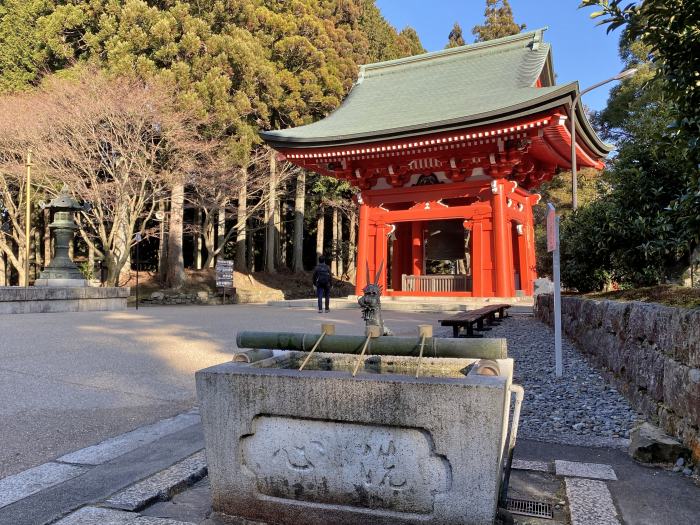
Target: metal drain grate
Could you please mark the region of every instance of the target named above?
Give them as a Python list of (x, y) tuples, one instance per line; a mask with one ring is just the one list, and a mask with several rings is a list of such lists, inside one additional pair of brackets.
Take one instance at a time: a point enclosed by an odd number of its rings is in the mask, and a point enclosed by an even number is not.
[(513, 514), (550, 519), (553, 519), (553, 508), (552, 504), (540, 501), (512, 498), (507, 498), (507, 510)]

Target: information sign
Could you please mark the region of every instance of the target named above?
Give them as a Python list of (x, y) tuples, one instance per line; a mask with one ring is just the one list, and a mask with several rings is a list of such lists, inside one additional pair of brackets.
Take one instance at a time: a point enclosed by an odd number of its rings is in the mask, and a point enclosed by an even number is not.
[(218, 260), (215, 268), (216, 272), (216, 288), (233, 288), (234, 261), (230, 260)]

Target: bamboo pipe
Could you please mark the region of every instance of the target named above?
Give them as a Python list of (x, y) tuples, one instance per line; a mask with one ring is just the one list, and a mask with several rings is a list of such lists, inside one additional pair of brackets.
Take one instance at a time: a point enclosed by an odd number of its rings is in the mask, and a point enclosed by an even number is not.
[[(424, 344), (424, 357), (489, 359), (500, 359), (507, 358), (507, 345), (505, 339), (495, 338), (473, 339), (453, 339), (426, 337)], [(260, 332), (244, 331), (237, 333), (237, 348), (290, 350), (299, 351), (309, 351), (321, 334), (314, 334), (283, 332)], [(400, 337), (393, 336), (372, 338), (366, 352), (371, 355), (420, 356), (420, 339), (413, 337)], [(337, 335), (326, 335), (318, 346), (316, 352), (327, 353), (357, 354), (361, 352), (367, 336)]]

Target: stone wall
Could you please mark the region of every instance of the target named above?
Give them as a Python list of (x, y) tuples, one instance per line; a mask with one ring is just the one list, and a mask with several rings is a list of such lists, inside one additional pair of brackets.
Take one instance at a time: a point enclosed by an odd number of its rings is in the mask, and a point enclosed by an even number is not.
[(41, 313), (91, 311), (111, 311), (126, 310), (130, 288), (102, 287), (66, 287), (34, 286), (26, 288), (22, 287), (0, 287), (0, 314)]
[[(696, 462), (700, 457), (700, 309), (691, 310), (638, 302), (622, 302), (586, 299), (578, 297), (562, 297), (562, 330), (606, 375), (635, 408), (690, 448)], [(549, 294), (537, 296), (534, 314), (545, 323), (552, 324), (553, 297)]]

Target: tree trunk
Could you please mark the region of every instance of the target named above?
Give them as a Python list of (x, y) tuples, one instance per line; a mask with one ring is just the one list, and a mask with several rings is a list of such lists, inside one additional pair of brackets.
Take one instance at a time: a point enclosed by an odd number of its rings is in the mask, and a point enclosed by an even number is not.
[(207, 253), (207, 257), (204, 264), (204, 268), (213, 268), (215, 259), (215, 244), (216, 240), (214, 223), (212, 213), (204, 211), (205, 215), (203, 230), (203, 243)]
[(356, 214), (353, 209), (350, 213), (349, 219), (348, 258), (348, 272), (349, 278), (354, 284), (356, 273)]
[(195, 212), (195, 222), (193, 230), (194, 232), (193, 246), (194, 250), (194, 265), (196, 270), (202, 270), (202, 211), (198, 208)]
[(226, 210), (223, 205), (218, 211), (217, 220), (217, 233), (216, 250), (218, 250), (218, 254), (215, 260), (221, 259), (221, 260), (225, 259), (224, 246), (224, 241), (226, 233)]
[(33, 234), (35, 264), (34, 275), (35, 279), (36, 279), (43, 266), (43, 262), (42, 241), (42, 235), (41, 230), (37, 224), (37, 226)]
[(270, 153), (269, 164), (270, 168), (269, 179), (269, 194), (268, 203), (266, 207), (266, 221), (267, 227), (266, 231), (265, 266), (266, 271), (273, 274), (276, 270), (277, 237), (278, 238), (277, 226), (275, 222), (275, 217), (277, 213), (277, 178), (276, 153), (273, 149)]
[(51, 234), (50, 230), (49, 225), (51, 221), (50, 211), (47, 207), (43, 211), (43, 216), (44, 230), (43, 234), (44, 240), (44, 264), (47, 265), (51, 262), (52, 258), (52, 243)]
[(7, 267), (4, 253), (0, 252), (0, 286), (7, 286), (7, 280), (6, 275), (7, 271)]
[[(254, 273), (256, 269), (255, 266), (255, 252), (254, 237), (252, 233), (246, 237), (246, 257), (247, 267), (249, 272)], [(251, 227), (255, 227), (255, 222), (251, 220)]]
[(338, 209), (335, 207), (333, 207), (332, 212), (332, 217), (331, 232), (332, 236), (331, 247), (331, 273), (336, 276), (338, 275)]
[(324, 209), (320, 207), (320, 210), (317, 222), (316, 247), (317, 258), (324, 254), (324, 232), (325, 222)]
[(344, 261), (343, 238), (343, 216), (339, 213), (338, 217), (337, 230), (337, 265), (338, 277), (342, 276), (344, 272)]
[(96, 278), (95, 271), (95, 250), (93, 244), (88, 243), (88, 272), (92, 279)]
[(277, 259), (277, 268), (287, 268), (286, 243), (287, 230), (285, 221), (286, 215), (286, 211), (287, 205), (284, 199), (279, 200), (276, 210), (276, 216), (275, 221), (278, 226), (277, 232), (278, 242), (276, 243), (278, 256)]
[(305, 187), (306, 173), (302, 170), (299, 174), (296, 181), (294, 215), (293, 264), (293, 272), (303, 272), (304, 268), (303, 261), (303, 237), (304, 223), (305, 201)]
[(166, 209), (166, 203), (164, 199), (160, 199), (158, 203), (158, 210), (163, 214), (159, 224), (159, 233), (160, 239), (158, 253), (158, 272), (161, 282), (164, 282), (166, 278), (167, 267), (168, 241), (166, 227), (165, 213)]
[(167, 259), (167, 270), (165, 283), (168, 288), (177, 289), (181, 288), (185, 283), (185, 278), (183, 252), (183, 225), (184, 203), (184, 180), (179, 180), (173, 183), (171, 191), (171, 209), (170, 214)]
[(243, 169), (241, 172), (241, 186), (238, 193), (238, 198), (237, 215), (236, 219), (237, 223), (235, 267), (237, 271), (244, 272), (250, 267), (247, 264), (246, 220), (247, 214), (247, 171)]

